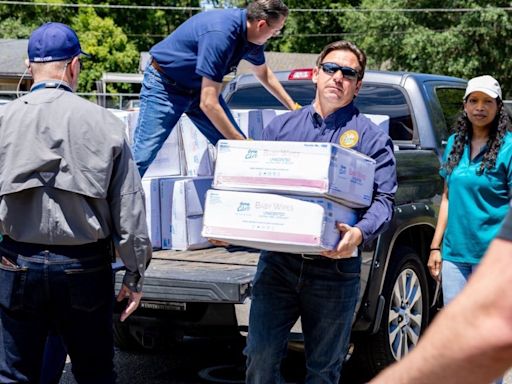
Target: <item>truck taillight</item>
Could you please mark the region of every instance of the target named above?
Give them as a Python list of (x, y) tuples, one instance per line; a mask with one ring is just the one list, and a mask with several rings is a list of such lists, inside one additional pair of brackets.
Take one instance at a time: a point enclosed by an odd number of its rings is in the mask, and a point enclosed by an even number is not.
[(308, 80), (312, 79), (313, 71), (313, 69), (309, 68), (307, 69), (298, 69), (292, 70), (288, 78), (288, 80)]

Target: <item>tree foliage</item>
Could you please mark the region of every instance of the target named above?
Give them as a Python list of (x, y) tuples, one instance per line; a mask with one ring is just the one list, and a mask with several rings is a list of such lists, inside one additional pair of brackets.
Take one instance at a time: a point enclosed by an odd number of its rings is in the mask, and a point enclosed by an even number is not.
[[(491, 74), (501, 82), (504, 90), (512, 93), (512, 71), (508, 68), (512, 54), (512, 45), (507, 43), (512, 39), (512, 12), (501, 8), (510, 6), (508, 1), (498, 0), (489, 5), (488, 1), (478, 0), (307, 0), (284, 0), (292, 11), (281, 36), (270, 40), (267, 51), (317, 53), (329, 42), (341, 39), (352, 40), (367, 52), (370, 68), (436, 73), (468, 78), (482, 74)], [(51, 6), (0, 5), (0, 38), (26, 38), (35, 27), (46, 21), (60, 21), (74, 26), (77, 30), (84, 48), (95, 53), (95, 60), (85, 63), (84, 77), (81, 83), (81, 90), (91, 90), (103, 71), (118, 71), (137, 72), (138, 52), (145, 51), (168, 35), (197, 10), (176, 10), (101, 8), (71, 8)], [(200, 0), (165, 0), (158, 2), (159, 6), (198, 7)], [(150, 6), (155, 4), (153, 0), (106, 0), (102, 4)], [(436, 12), (432, 11), (406, 12), (402, 9), (473, 8), (475, 12)], [(244, 6), (248, 0), (231, 0), (234, 5)], [(70, 3), (74, 0), (44, 0), (51, 3)], [(95, 0), (79, 0), (80, 3), (97, 4)], [(302, 9), (315, 9), (320, 11), (298, 11)]]
[(84, 70), (80, 78), (79, 88), (83, 91), (92, 91), (95, 87), (95, 81), (100, 79), (103, 72), (135, 72), (139, 61), (139, 54), (133, 42), (130, 42), (120, 27), (116, 26), (112, 18), (107, 17), (103, 18), (99, 17), (93, 9), (89, 8), (82, 8), (73, 19), (72, 26), (79, 36), (83, 50), (92, 56), (91, 60), (83, 60), (83, 66)]
[[(507, 2), (497, 1), (491, 7), (482, 1), (445, 1), (439, 4), (435, 1), (420, 1), (362, 0), (361, 7), (375, 10), (370, 12), (359, 12), (349, 14), (351, 30), (361, 32), (361, 37), (353, 40), (366, 51), (373, 67), (394, 70), (400, 70), (442, 74), (468, 78), (484, 74), (491, 74), (499, 80), (505, 93), (512, 94), (512, 72), (509, 65), (512, 54), (512, 46), (506, 43), (512, 38), (512, 25), (511, 12), (498, 8), (508, 6)], [(473, 8), (473, 12), (400, 12), (405, 8)], [(397, 9), (395, 12), (381, 12), (380, 9)]]

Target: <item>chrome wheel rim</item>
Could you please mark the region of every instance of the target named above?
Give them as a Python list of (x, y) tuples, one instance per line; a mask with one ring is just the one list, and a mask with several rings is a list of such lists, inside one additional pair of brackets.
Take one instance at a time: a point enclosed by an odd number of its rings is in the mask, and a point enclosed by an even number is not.
[(388, 323), (388, 332), (390, 349), (395, 359), (399, 360), (407, 354), (418, 342), (421, 331), (423, 312), (423, 298), (420, 281), (417, 275), (413, 270), (408, 268), (402, 271), (395, 282), (391, 296)]

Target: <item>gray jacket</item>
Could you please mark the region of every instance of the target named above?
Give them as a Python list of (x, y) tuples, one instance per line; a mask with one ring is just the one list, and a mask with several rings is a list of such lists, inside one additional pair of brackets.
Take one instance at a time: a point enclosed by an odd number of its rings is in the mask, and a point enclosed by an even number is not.
[(47, 88), (35, 91), (4, 106), (0, 111), (0, 232), (17, 241), (42, 244), (77, 245), (95, 242), (111, 235), (117, 250), (127, 269), (123, 282), (131, 289), (139, 292), (142, 288), (144, 271), (151, 258), (151, 246), (146, 226), (144, 200), (140, 178), (125, 137), (123, 124), (107, 110), (63, 89)]

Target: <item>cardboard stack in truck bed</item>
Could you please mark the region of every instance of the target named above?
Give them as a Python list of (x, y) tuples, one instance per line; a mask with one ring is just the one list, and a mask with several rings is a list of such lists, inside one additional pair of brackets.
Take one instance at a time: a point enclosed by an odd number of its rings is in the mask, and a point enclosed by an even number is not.
[(143, 178), (142, 183), (145, 196), (146, 219), (147, 223), (148, 231), (153, 248), (161, 248), (161, 234), (160, 211), (160, 178)]
[(162, 237), (162, 249), (184, 250), (205, 248), (212, 245), (201, 234), (203, 223), (203, 218), (205, 197), (207, 190), (211, 187), (212, 177), (198, 177), (194, 178), (170, 178), (160, 179), (160, 214)]
[(375, 165), (374, 160), (358, 152), (329, 143), (281, 142), (220, 140), (217, 146), (217, 156), (213, 187), (217, 189), (247, 191), (286, 193), (323, 196), (338, 200), (347, 206), (355, 208), (369, 206), (372, 200)]

